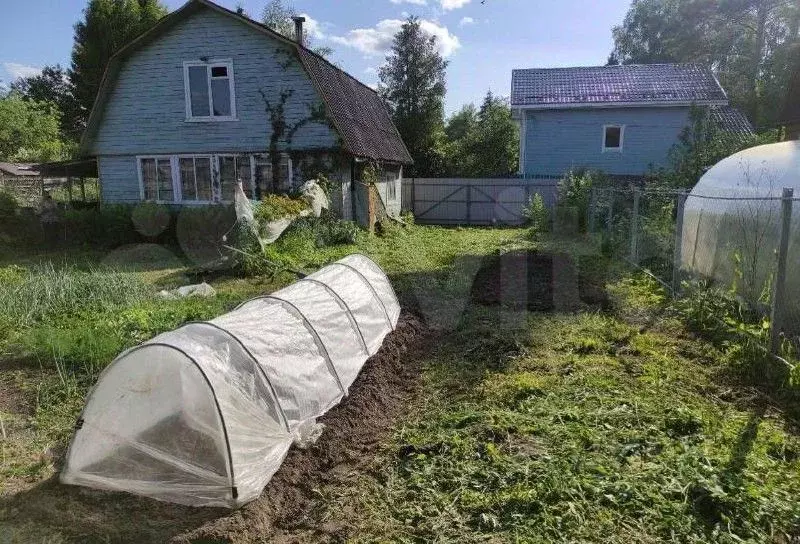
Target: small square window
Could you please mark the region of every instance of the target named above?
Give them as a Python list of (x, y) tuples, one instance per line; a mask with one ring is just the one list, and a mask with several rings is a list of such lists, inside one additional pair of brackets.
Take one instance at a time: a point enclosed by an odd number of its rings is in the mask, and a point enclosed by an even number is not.
[(225, 66), (215, 66), (211, 68), (211, 76), (214, 77), (227, 77), (227, 67)]
[(603, 151), (622, 151), (623, 139), (624, 126), (609, 126), (604, 127)]

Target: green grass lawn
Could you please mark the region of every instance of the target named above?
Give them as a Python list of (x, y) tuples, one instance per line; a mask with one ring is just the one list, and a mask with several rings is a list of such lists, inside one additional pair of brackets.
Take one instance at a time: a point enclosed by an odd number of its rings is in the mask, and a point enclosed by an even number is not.
[[(588, 245), (551, 239), (533, 243), (521, 229), (450, 229), (416, 226), (392, 230), (381, 237), (362, 235), (355, 245), (320, 249), (301, 244), (294, 248), (293, 265), (310, 270), (356, 250), (371, 256), (389, 273), (404, 305), (422, 314), (433, 328), (436, 342), (423, 357), (422, 391), (376, 456), (346, 487), (331, 484), (315, 490), (310, 525), (343, 520), (352, 541), (571, 542), (791, 542), (800, 537), (800, 444), (793, 421), (759, 390), (740, 382), (721, 351), (687, 332), (656, 285), (611, 266)], [(214, 317), (256, 293), (271, 291), (292, 280), (291, 276), (239, 278), (222, 276), (211, 281), (221, 294), (209, 300), (165, 301), (151, 297), (155, 290), (191, 280), (175, 261), (154, 259), (146, 271), (117, 264), (113, 274), (88, 271), (103, 259), (84, 257), (64, 279), (52, 271), (51, 282), (60, 282), (61, 305), (39, 300), (34, 306), (5, 303), (17, 316), (0, 324), (0, 390), (11, 395), (0, 403), (5, 432), (0, 460), (0, 498), (11, 497), (53, 475), (87, 390), (99, 372), (119, 351), (185, 321)], [(473, 280), (486, 254), (538, 246), (543, 251), (570, 252), (588, 276), (609, 285), (611, 305), (566, 312), (534, 313), (468, 303)], [(17, 523), (10, 507), (0, 507), (0, 524), (10, 524), (27, 537), (73, 540), (90, 533), (100, 542), (119, 534), (99, 516), (71, 517), (74, 526), (64, 527), (65, 517), (45, 508)], [(110, 293), (78, 311), (66, 303), (94, 282), (128, 285), (131, 297)], [(24, 269), (0, 268), (0, 281), (12, 286), (28, 280)], [(27, 262), (35, 267), (47, 257)]]

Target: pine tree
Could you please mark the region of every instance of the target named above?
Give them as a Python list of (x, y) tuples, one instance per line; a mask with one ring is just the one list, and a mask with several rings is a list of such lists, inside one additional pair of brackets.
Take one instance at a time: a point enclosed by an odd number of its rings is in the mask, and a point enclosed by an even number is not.
[(92, 107), (109, 60), (118, 50), (140, 34), (149, 29), (162, 17), (167, 14), (167, 9), (157, 0), (90, 0), (84, 11), (84, 19), (75, 24), (71, 67), (69, 71), (69, 77), (74, 87), (74, 94), (80, 108), (79, 118), (84, 125)]
[(395, 123), (415, 162), (410, 174), (420, 176), (431, 176), (439, 174), (443, 167), (444, 119), (444, 100), (446, 89), (446, 70), (448, 63), (442, 57), (438, 50), (435, 36), (430, 35), (422, 29), (418, 18), (410, 17), (403, 25), (401, 31), (395, 36), (392, 49), (379, 73), (381, 95), (389, 106)]

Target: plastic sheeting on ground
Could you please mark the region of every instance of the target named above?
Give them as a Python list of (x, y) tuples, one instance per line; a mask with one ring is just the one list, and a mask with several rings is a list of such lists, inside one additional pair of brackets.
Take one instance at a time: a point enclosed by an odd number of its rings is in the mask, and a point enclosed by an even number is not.
[(89, 395), (74, 435), (61, 476), (62, 483), (133, 493), (185, 505), (237, 507), (256, 498), (281, 464), (292, 443), (305, 443), (319, 431), (314, 421), (343, 399), (367, 359), (378, 351), (386, 335), (396, 326), (401, 310), (389, 280), (378, 265), (363, 255), (351, 255), (273, 294), (248, 301), (233, 311), (208, 322), (190, 323), (122, 353), (103, 373)]

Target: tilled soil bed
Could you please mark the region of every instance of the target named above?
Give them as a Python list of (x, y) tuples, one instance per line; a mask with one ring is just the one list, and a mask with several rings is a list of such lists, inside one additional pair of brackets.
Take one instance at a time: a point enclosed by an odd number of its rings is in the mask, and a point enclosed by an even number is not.
[(404, 411), (418, 384), (419, 367), (417, 355), (430, 340), (424, 325), (416, 316), (404, 312), (395, 331), (387, 336), (380, 352), (368, 360), (346, 399), (319, 420), (326, 428), (317, 443), (304, 450), (294, 447), (260, 498), (228, 516), (209, 522), (197, 529), (175, 537), (174, 542), (298, 542), (339, 540), (347, 537), (347, 523), (326, 523), (317, 517), (321, 499), (316, 490), (329, 484), (345, 485), (355, 472), (368, 463), (398, 416)]

